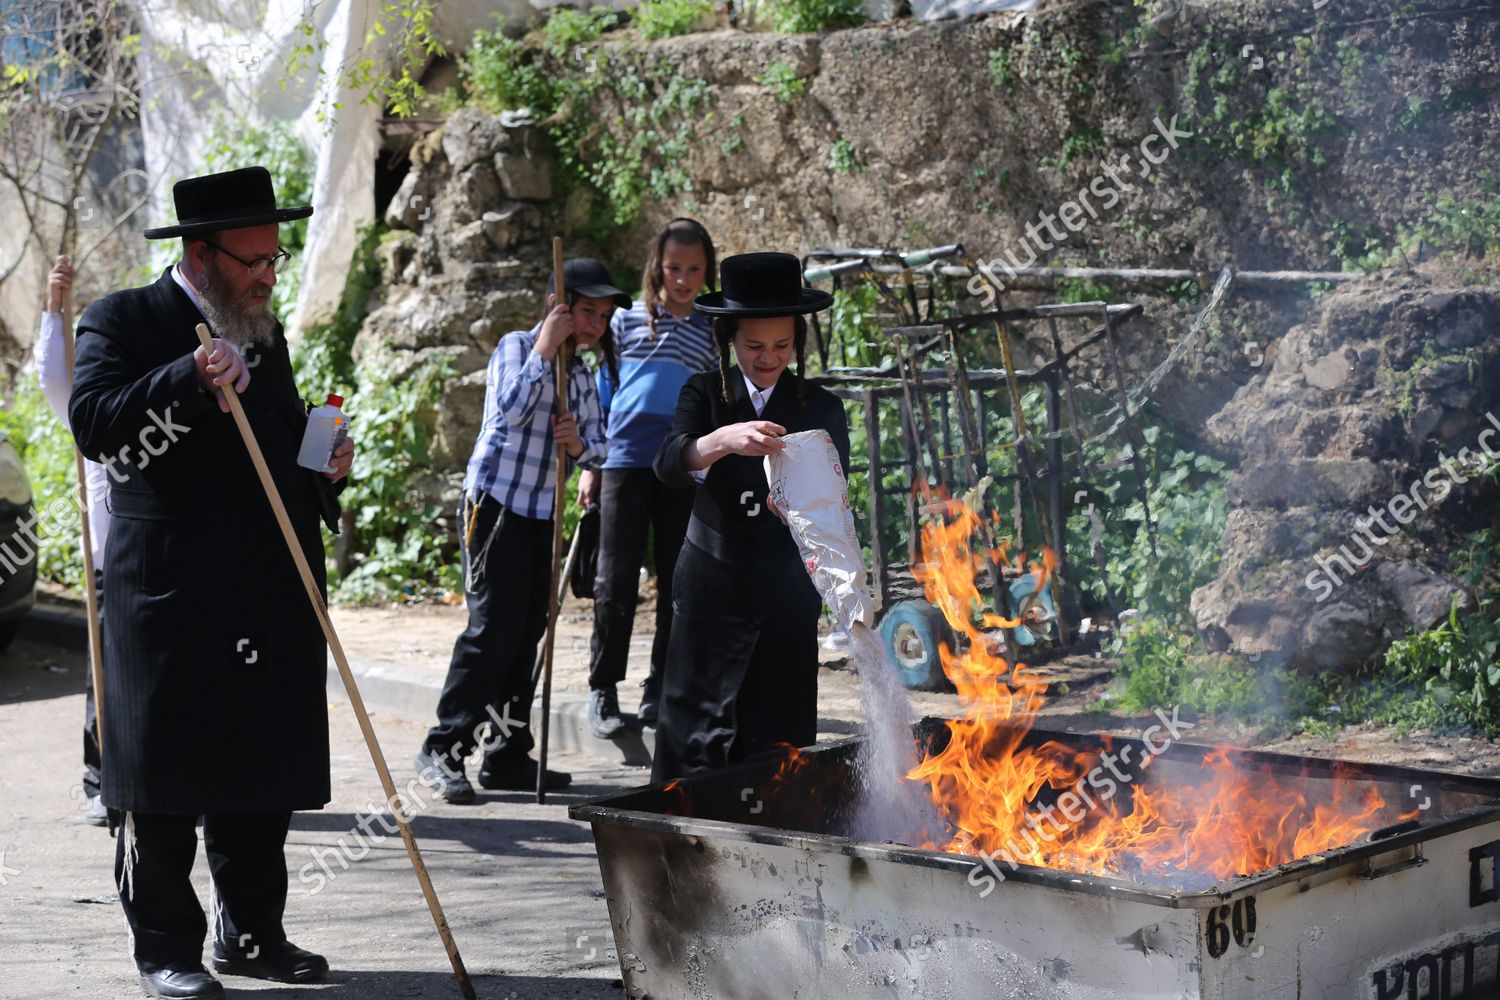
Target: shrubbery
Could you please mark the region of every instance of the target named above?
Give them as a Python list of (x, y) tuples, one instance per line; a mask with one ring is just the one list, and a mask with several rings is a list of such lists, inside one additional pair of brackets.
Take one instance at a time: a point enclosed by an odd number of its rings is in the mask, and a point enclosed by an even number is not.
[(713, 0), (644, 0), (633, 10), (632, 21), (645, 39), (656, 39), (687, 34), (702, 27), (714, 17), (717, 10)]
[(858, 0), (769, 0), (773, 26), (776, 31), (784, 33), (799, 33), (816, 32), (856, 26), (864, 21), (862, 5)]
[(29, 365), (19, 373), (11, 395), (5, 406), (0, 408), (0, 433), (7, 437), (20, 456), (32, 489), (34, 509), (39, 512), (37, 565), (38, 579), (75, 589), (83, 587), (83, 567), (80, 531), (77, 520), (70, 520), (66, 527), (55, 524), (45, 513), (54, 502), (62, 498), (73, 500), (77, 494), (73, 439), (66, 426), (55, 417), (41, 390), (35, 369)]
[[(577, 48), (618, 23), (618, 15), (598, 8), (586, 14), (561, 9), (521, 41), (497, 32), (479, 32), (460, 63), (461, 74), (474, 100), (491, 111), (530, 109), (546, 129), (556, 150), (561, 180), (565, 189), (591, 188), (602, 204), (591, 237), (606, 244), (611, 234), (634, 223), (645, 197), (663, 201), (690, 188), (690, 181), (678, 165), (697, 134), (697, 124), (708, 103), (710, 89), (702, 79), (686, 77), (669, 65), (651, 63), (644, 69), (609, 62), (606, 53), (587, 53)], [(594, 102), (614, 98), (624, 111), (626, 128), (618, 135), (599, 126)]]

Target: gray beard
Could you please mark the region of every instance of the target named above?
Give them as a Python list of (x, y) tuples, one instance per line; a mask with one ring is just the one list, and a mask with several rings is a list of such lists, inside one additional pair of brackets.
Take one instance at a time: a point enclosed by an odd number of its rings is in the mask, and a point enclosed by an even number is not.
[(243, 349), (253, 344), (269, 346), (273, 343), (277, 321), (268, 304), (245, 305), (229, 301), (211, 275), (207, 275), (204, 286), (198, 290), (203, 314), (214, 336), (228, 341)]

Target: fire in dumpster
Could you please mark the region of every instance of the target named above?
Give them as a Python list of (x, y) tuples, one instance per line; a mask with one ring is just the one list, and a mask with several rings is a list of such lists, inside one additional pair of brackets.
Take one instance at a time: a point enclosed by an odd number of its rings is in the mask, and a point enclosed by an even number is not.
[[(1375, 784), (1337, 771), (1333, 781), (1237, 762), (1234, 751), (1222, 748), (1202, 756), (1197, 766), (1157, 757), (1191, 727), (1166, 706), (1143, 741), (1097, 751), (1025, 739), (1045, 699), (1046, 684), (1019, 663), (1014, 668), (993, 650), (987, 631), (1012, 624), (991, 613), (976, 614), (983, 604), (975, 581), (985, 562), (1000, 564), (1008, 554), (975, 546), (983, 531), (977, 514), (959, 501), (947, 501), (943, 515), (922, 528), (923, 564), (913, 568), (927, 595), (961, 637), (960, 650), (942, 649), (943, 668), (966, 704), (963, 717), (948, 721), (949, 738), (941, 749), (928, 753), (906, 777), (929, 786), (933, 803), (948, 826), (945, 840), (920, 846), (987, 858), (998, 875), (1018, 864), (1195, 887), (1255, 872), (1352, 843), (1374, 830), (1421, 815), (1389, 804)], [(1045, 576), (1054, 567), (1049, 554), (1032, 567)]]

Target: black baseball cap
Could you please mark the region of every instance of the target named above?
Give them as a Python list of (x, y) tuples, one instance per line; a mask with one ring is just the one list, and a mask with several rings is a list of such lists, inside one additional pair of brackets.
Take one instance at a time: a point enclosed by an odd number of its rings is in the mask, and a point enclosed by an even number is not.
[[(612, 298), (618, 306), (629, 309), (632, 304), (631, 296), (614, 285), (612, 277), (604, 263), (592, 258), (576, 258), (564, 261), (563, 271), (566, 290), (586, 298)], [(556, 278), (554, 273), (548, 280), (547, 293), (555, 292)]]

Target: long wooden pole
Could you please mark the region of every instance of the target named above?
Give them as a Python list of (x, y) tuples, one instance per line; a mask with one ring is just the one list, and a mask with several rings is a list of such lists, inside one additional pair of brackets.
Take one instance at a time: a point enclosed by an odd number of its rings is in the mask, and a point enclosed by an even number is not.
[[(275, 516), (336, 663), (379, 777), (394, 819), (397, 823), (410, 860), (465, 1000), (477, 1000), (414, 836), (398, 802), (396, 788), (340, 641), (336, 633), (323, 598), (238, 396), (231, 386), (225, 385), (224, 395)], [(213, 352), (213, 341), (207, 325), (199, 323), (195, 329), (205, 352)]]
[[(81, 524), (90, 664), (95, 712), (95, 736), (102, 768), (104, 737), (104, 673), (101, 623), (90, 517), (91, 499), (88, 494), (85, 457), (75, 444), (75, 466), (77, 482), (77, 498)], [(64, 292), (62, 306), (62, 321), (67, 380), (71, 388), (75, 363), (75, 345), (72, 324), (72, 297), (70, 289)], [(112, 818), (107, 821), (113, 833)]]
[[(564, 444), (556, 447), (556, 462), (553, 518), (552, 575), (549, 586), (549, 619), (544, 641), (542, 681), (542, 705), (536, 793), (537, 803), (544, 804), (550, 722), (550, 699), (557, 620), (560, 604), (557, 574), (563, 555), (563, 515), (567, 476), (567, 453)], [(571, 345), (566, 341), (558, 347), (555, 356), (556, 412), (559, 417), (568, 415), (567, 384)], [(554, 237), (552, 245), (555, 295), (554, 304), (567, 304), (564, 274), (563, 244), (561, 237)]]

